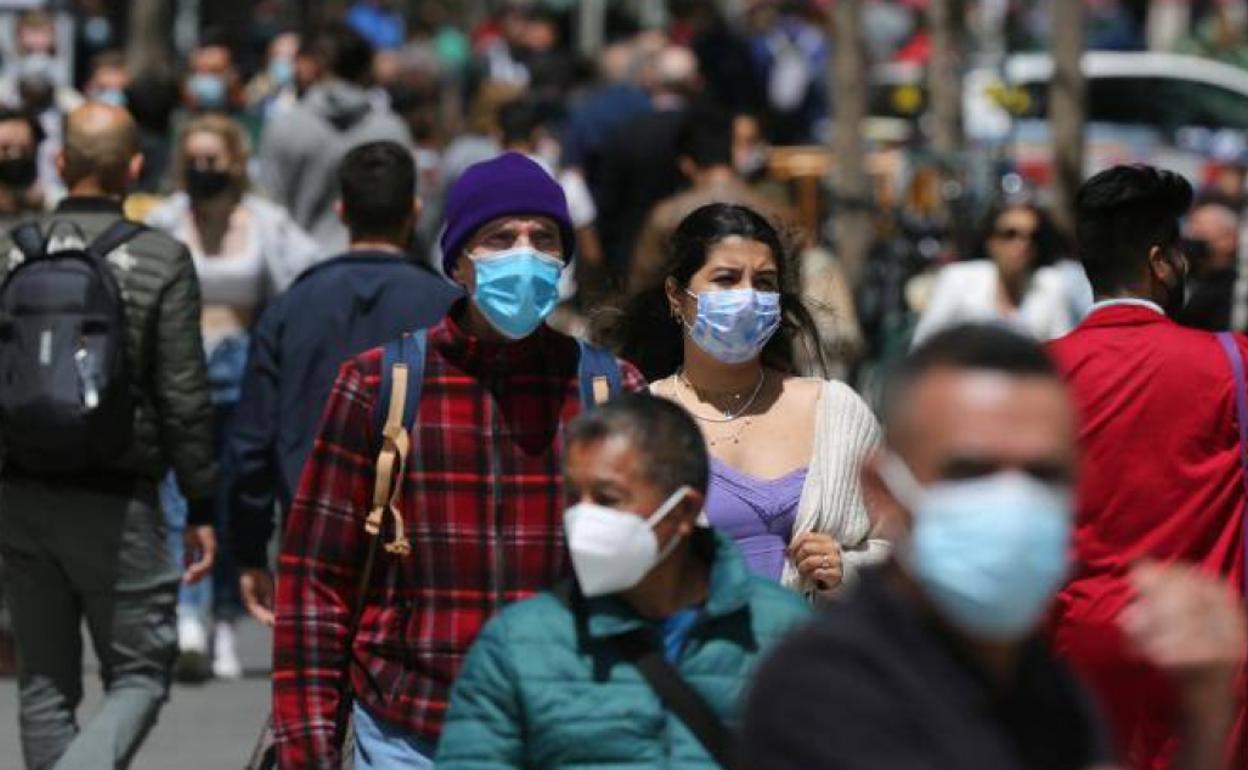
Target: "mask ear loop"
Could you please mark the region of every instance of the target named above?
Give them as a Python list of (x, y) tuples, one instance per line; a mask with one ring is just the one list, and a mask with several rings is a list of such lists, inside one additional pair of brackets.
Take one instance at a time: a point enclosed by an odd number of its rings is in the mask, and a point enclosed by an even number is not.
[(906, 463), (900, 457), (890, 450), (886, 449), (880, 451), (880, 462), (878, 468), (881, 477), (889, 491), (904, 505), (912, 511), (917, 510), (926, 492), (925, 488), (919, 483)]
[(682, 486), (669, 496), (646, 520), (647, 525), (651, 530), (659, 523), (692, 491), (690, 487), (686, 486)]

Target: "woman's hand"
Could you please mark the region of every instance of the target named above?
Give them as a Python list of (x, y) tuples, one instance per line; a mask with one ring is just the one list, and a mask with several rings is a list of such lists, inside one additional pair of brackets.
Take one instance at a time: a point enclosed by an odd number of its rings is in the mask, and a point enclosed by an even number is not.
[(843, 564), (840, 544), (831, 536), (823, 533), (810, 532), (796, 536), (789, 547), (789, 557), (802, 577), (814, 583), (818, 590), (824, 592), (833, 590), (841, 584), (843, 577)]

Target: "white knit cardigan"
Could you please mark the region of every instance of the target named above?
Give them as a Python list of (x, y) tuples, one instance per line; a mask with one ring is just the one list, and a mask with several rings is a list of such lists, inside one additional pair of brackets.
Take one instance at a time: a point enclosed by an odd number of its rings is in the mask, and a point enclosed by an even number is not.
[[(843, 581), (830, 595), (835, 598), (856, 583), (859, 569), (886, 560), (891, 550), (890, 543), (878, 536), (868, 511), (860, 479), (860, 469), (865, 458), (880, 443), (881, 429), (869, 407), (853, 390), (841, 382), (827, 381), (823, 387), (816, 415), (817, 421), (812, 458), (799, 502), (793, 532), (794, 537), (807, 532), (825, 533), (835, 538), (842, 548)], [(822, 598), (810, 581), (800, 577), (794, 565), (786, 558), (781, 583), (812, 599)]]

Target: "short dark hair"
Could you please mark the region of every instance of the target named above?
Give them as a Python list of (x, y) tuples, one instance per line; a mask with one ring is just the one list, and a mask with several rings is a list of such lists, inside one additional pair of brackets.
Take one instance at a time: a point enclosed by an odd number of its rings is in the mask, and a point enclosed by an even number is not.
[(340, 21), (331, 21), (315, 32), (303, 45), (301, 52), (318, 60), (334, 76), (342, 80), (353, 83), (362, 83), (368, 80), (371, 73), (373, 59), (373, 49), (366, 39), (350, 25)]
[(710, 108), (699, 108), (689, 112), (681, 127), (677, 140), (677, 157), (688, 157), (699, 169), (732, 165), (733, 118), (726, 111)]
[(705, 495), (709, 482), (709, 460), (706, 446), (698, 426), (687, 411), (670, 401), (642, 392), (626, 394), (578, 417), (568, 426), (566, 437), (567, 444), (597, 442), (612, 436), (625, 436), (640, 453), (645, 477), (669, 495), (685, 485)]
[(416, 194), (416, 169), (411, 153), (400, 144), (390, 141), (380, 141), (360, 145), (348, 152), (339, 166), (340, 189), (345, 221), (353, 239), (364, 237), (395, 237), (411, 215)]
[(1076, 196), (1076, 228), (1079, 254), (1092, 287), (1098, 295), (1112, 294), (1133, 286), (1142, 272), (1149, 250), (1154, 246), (1170, 246), (1180, 238), (1179, 219), (1192, 204), (1193, 192), (1191, 184), (1179, 174), (1146, 165), (1119, 165), (1098, 173), (1083, 183)]
[(46, 138), (46, 134), (39, 121), (30, 112), (12, 108), (0, 107), (0, 123), (17, 122), (25, 123), (30, 131), (36, 151)]
[(955, 369), (991, 372), (1020, 377), (1060, 378), (1056, 365), (1039, 342), (998, 324), (986, 323), (970, 323), (957, 325), (936, 333), (905, 358), (889, 380), (885, 401), (885, 423), (889, 424), (897, 409), (917, 383), (934, 371), (942, 369)]
[(510, 101), (501, 106), (498, 113), (498, 123), (502, 137), (503, 145), (508, 146), (518, 143), (527, 143), (533, 141), (535, 133), (542, 124), (542, 116), (540, 106), (532, 99), (521, 98)]

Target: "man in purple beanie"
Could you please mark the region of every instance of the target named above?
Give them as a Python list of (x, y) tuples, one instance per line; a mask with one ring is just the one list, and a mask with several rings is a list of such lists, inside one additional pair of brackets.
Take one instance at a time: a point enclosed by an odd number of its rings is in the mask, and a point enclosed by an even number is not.
[[(378, 447), (376, 410), (383, 410), (383, 348), (364, 353), (343, 365), (328, 401), (317, 439), (292, 505), (279, 561), (274, 656), (274, 724), (280, 768), (338, 770), (342, 760), (335, 738), (335, 718), (344, 696), (354, 700), (355, 768), (429, 768), (447, 706), (448, 690), (481, 626), (506, 604), (550, 586), (567, 571), (563, 534), (562, 428), (582, 410), (579, 343), (542, 323), (557, 303), (557, 282), (574, 248), (573, 231), (562, 189), (539, 165), (521, 155), (509, 153), (469, 168), (449, 191), (443, 239), (444, 271), (466, 291), (442, 322), (427, 331), (418, 409), (407, 431), (411, 441), (398, 507), (404, 530), (386, 525), (384, 535), (411, 539), (409, 554), (379, 550), (371, 575), (361, 575), (367, 542), (363, 524), (371, 503)], [(621, 390), (642, 390), (645, 381), (633, 366), (616, 360)], [(349, 635), (354, 598), (362, 578), (370, 585), (357, 633)]]

